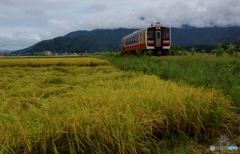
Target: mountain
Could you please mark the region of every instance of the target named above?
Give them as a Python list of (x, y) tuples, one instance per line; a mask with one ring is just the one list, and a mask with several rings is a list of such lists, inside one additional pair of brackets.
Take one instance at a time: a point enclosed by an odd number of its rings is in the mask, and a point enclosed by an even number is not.
[[(85, 30), (71, 32), (63, 36), (57, 37), (50, 40), (45, 40), (38, 43), (34, 45), (24, 49), (13, 52), (19, 54), (38, 52), (42, 52), (48, 50), (61, 53), (69, 52), (73, 53), (74, 52), (80, 53), (89, 52), (117, 51), (121, 51), (121, 41), (122, 37), (129, 34), (133, 32), (138, 29), (117, 28), (119, 29), (98, 29), (90, 31), (83, 31)], [(230, 27), (224, 28), (218, 27), (204, 28), (185, 27), (181, 28), (171, 28), (172, 36), (171, 34), (172, 40), (172, 45), (184, 46), (201, 45), (215, 45), (220, 42), (221, 43), (229, 43), (240, 42), (240, 27)]]
[(215, 45), (218, 43), (223, 43), (221, 44), (230, 43), (240, 42), (240, 27), (228, 27), (224, 28), (218, 27), (213, 27), (211, 28), (173, 28), (172, 31), (172, 44), (175, 45), (183, 46), (202, 45)]

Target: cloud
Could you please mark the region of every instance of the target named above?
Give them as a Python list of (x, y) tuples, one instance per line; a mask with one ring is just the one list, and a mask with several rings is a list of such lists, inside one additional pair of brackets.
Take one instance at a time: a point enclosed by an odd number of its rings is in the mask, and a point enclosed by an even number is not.
[(231, 25), (240, 26), (240, 19), (239, 21), (240, 13), (240, 1), (232, 0), (213, 0), (211, 1), (193, 1), (190, 3), (187, 1), (176, 1), (170, 5), (166, 4), (151, 5), (145, 8), (138, 13), (138, 17), (145, 17), (147, 22), (152, 22), (159, 21), (163, 24), (168, 25), (172, 27), (180, 27), (183, 25), (188, 25), (196, 27), (205, 27), (218, 26), (222, 26), (222, 27)]
[(28, 30), (25, 30), (25, 27), (16, 27), (15, 29), (17, 30), (13, 31), (12, 32), (12, 28), (5, 28), (1, 29), (6, 33), (4, 35), (0, 34), (0, 50), (5, 49), (14, 50), (21, 49), (24, 47), (28, 47), (44, 39), (47, 39), (54, 36), (52, 34), (46, 31), (39, 29), (33, 29), (30, 27), (28, 27)]
[(81, 29), (91, 30), (94, 29), (110, 29), (122, 27), (127, 28), (139, 28), (147, 26), (145, 24), (145, 23), (138, 19), (140, 18), (135, 15), (136, 14), (126, 14), (117, 12), (113, 12), (109, 10), (105, 10), (107, 11), (100, 12), (97, 14), (89, 14), (85, 16), (88, 17), (84, 20), (82, 20), (77, 23)]
[(0, 0), (0, 4), (7, 5), (15, 4), (13, 2), (13, 1), (14, 0)]
[(46, 10), (40, 7), (34, 6), (35, 7), (27, 8), (26, 10), (26, 14), (33, 16), (36, 20), (43, 20), (44, 16), (46, 15), (45, 12)]
[(65, 32), (65, 33), (70, 31), (72, 28), (72, 23), (69, 22), (65, 20), (53, 19), (49, 19), (48, 22), (51, 27), (53, 31), (53, 32), (58, 33), (59, 33), (59, 31)]
[[(29, 44), (33, 44), (38, 42), (42, 40), (41, 39), (39, 35), (37, 34), (36, 34), (19, 33), (17, 34), (10, 36), (0, 36), (0, 47), (1, 49), (5, 49), (14, 50), (19, 49), (24, 46), (29, 46)], [(7, 44), (5, 43), (8, 42)]]
[[(207, 1), (197, 0), (183, 0), (185, 1), (173, 0), (166, 1), (160, 0), (153, 0), (149, 1), (139, 0), (110, 0), (105, 0), (97, 2), (94, 0), (43, 0), (39, 1), (25, 0), (0, 0), (1, 9), (0, 10), (0, 26), (1, 30), (0, 37), (1, 46), (7, 46), (12, 49), (28, 47), (38, 40), (49, 39), (59, 36), (61, 36), (72, 31), (81, 30), (89, 30), (105, 28), (117, 28), (121, 27), (128, 28), (140, 28), (148, 26), (152, 23), (159, 22), (163, 25), (174, 27), (181, 27), (182, 25), (186, 25), (198, 27), (205, 27), (220, 26), (224, 27), (229, 26), (240, 26), (240, 0), (211, 0)], [(16, 35), (25, 35), (21, 37)]]
[(217, 3), (211, 3), (210, 5), (206, 6), (207, 12), (203, 15), (206, 15), (202, 18), (206, 21), (205, 22), (211, 23), (211, 25), (224, 26), (240, 26), (240, 10), (240, 1), (230, 0), (222, 1), (224, 0), (218, 0)]
[(139, 20), (143, 21), (147, 18), (144, 17), (139, 17)]
[(94, 11), (103, 11), (108, 9), (107, 5), (104, 3), (95, 3), (97, 4), (92, 4), (88, 7), (86, 8)]

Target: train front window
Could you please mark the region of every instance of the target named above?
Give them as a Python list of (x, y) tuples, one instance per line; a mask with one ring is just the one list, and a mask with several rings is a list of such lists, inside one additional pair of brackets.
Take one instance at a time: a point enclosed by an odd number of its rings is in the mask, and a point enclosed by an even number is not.
[(154, 39), (154, 31), (150, 30), (149, 29), (147, 34), (148, 38), (149, 39)]
[(169, 39), (170, 37), (169, 29), (168, 28), (164, 28), (163, 31), (163, 39)]

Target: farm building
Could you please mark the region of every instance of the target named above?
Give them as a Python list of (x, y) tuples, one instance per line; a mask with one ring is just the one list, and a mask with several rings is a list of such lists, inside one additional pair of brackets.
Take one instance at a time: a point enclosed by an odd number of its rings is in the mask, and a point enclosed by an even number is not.
[(45, 51), (42, 53), (46, 56), (50, 56), (54, 54), (50, 51)]

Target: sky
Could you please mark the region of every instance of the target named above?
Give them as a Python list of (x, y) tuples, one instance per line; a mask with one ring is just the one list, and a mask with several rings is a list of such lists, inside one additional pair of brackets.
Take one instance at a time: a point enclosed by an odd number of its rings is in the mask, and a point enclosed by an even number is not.
[(54, 38), (59, 36), (63, 36), (70, 32), (80, 30), (106, 29), (125, 28), (143, 28), (148, 26), (152, 23), (160, 22), (160, 25), (179, 28), (185, 25), (197, 27), (211, 27), (216, 26), (221, 27), (236, 26), (240, 26), (240, 0), (0, 0), (0, 51), (5, 49), (12, 50), (19, 50), (31, 46), (40, 41)]

